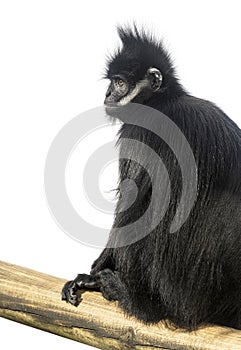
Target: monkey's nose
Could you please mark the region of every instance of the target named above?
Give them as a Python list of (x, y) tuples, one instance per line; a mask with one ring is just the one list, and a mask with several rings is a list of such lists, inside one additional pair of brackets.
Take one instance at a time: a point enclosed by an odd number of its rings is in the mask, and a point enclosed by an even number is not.
[(106, 105), (110, 103), (111, 101), (110, 102), (111, 98), (111, 89), (108, 89), (106, 93), (106, 97), (104, 101), (105, 106)]
[(107, 95), (104, 101), (104, 104), (107, 105), (108, 105), (109, 100), (108, 102), (108, 97)]
[(106, 98), (110, 97), (111, 93), (111, 89), (108, 89), (106, 93)]

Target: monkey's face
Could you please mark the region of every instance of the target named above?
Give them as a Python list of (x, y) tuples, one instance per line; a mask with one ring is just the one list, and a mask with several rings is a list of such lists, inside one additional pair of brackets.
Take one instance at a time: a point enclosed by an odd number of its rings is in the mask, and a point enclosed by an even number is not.
[(139, 81), (134, 81), (128, 76), (122, 73), (113, 75), (110, 79), (110, 84), (107, 91), (105, 100), (104, 102), (107, 107), (118, 107), (123, 106), (131, 102), (139, 103), (143, 103), (150, 98), (152, 94), (160, 89), (162, 82), (162, 75), (160, 71), (156, 68), (150, 67)]
[(155, 41), (152, 37), (148, 37), (145, 33), (139, 33), (135, 27), (133, 30), (129, 29), (118, 28), (118, 32), (122, 43), (122, 47), (115, 51), (115, 53), (109, 57), (107, 64), (105, 78), (109, 79), (110, 83), (106, 94), (105, 103), (106, 108), (110, 111), (116, 109), (111, 107), (118, 107), (117, 109), (132, 102), (147, 105), (154, 94), (158, 97), (160, 91), (163, 97), (163, 92), (168, 90), (172, 94), (172, 86), (176, 84), (174, 76), (174, 71), (168, 54), (160, 43)]

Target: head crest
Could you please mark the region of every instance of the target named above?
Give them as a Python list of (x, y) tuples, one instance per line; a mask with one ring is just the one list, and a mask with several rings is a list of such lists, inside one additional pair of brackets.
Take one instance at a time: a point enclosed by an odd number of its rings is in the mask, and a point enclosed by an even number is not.
[(148, 33), (144, 29), (138, 30), (135, 24), (133, 28), (120, 26), (117, 28), (120, 39), (121, 39), (122, 45), (108, 60), (107, 67), (107, 72), (106, 76), (109, 78), (114, 75), (123, 72), (129, 75), (135, 76), (137, 80), (141, 78), (150, 67), (156, 67), (161, 71), (163, 75), (168, 74), (174, 74), (174, 69), (170, 57), (163, 45), (162, 41), (157, 41), (152, 34)]

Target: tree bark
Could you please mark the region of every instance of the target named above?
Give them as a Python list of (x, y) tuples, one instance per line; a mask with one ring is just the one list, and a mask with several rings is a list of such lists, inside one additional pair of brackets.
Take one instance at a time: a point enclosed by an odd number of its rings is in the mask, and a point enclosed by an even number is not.
[(138, 350), (155, 349), (169, 349), (182, 350), (186, 349), (209, 350), (241, 350), (241, 331), (229, 328), (212, 325), (208, 325), (195, 332), (189, 332), (181, 330), (171, 330), (162, 323), (153, 326), (146, 326), (132, 317), (125, 316), (115, 303), (105, 300), (99, 292), (83, 292), (82, 301), (77, 308), (61, 301), (61, 289), (66, 281), (62, 279), (0, 261), (0, 316), (21, 323), (93, 346), (104, 350), (115, 349), (134, 349)]

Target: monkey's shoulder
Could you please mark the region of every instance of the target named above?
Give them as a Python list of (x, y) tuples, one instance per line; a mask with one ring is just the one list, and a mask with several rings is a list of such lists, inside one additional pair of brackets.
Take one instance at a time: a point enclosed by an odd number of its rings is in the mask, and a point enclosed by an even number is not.
[(224, 112), (216, 105), (210, 101), (195, 97), (191, 95), (186, 95), (186, 94), (167, 102), (164, 108), (163, 112), (168, 114), (171, 113), (180, 117), (186, 117), (186, 118), (190, 117), (195, 118), (195, 117), (204, 118), (209, 119), (215, 116), (220, 115), (224, 115)]
[(241, 141), (241, 130), (233, 120), (225, 114), (223, 110), (214, 103), (207, 100), (195, 97), (187, 94), (179, 97), (173, 101), (169, 101), (166, 105), (162, 112), (172, 119), (183, 131), (187, 130), (198, 131), (201, 136), (200, 131), (204, 133), (209, 135), (213, 133), (216, 135), (222, 136), (218, 133), (218, 131), (223, 133), (223, 135), (232, 133), (237, 140)]

